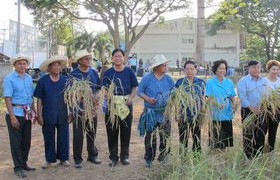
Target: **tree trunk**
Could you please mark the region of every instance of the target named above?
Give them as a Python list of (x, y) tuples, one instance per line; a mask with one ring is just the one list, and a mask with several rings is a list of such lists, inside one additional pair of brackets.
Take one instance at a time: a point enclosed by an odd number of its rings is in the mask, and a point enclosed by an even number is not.
[(205, 1), (203, 0), (197, 0), (197, 19), (196, 36), (196, 41), (197, 39), (196, 45), (196, 49), (195, 58), (194, 58), (197, 63), (201, 65), (204, 61), (204, 38), (205, 30), (204, 26), (205, 20), (205, 13), (204, 15), (205, 7)]

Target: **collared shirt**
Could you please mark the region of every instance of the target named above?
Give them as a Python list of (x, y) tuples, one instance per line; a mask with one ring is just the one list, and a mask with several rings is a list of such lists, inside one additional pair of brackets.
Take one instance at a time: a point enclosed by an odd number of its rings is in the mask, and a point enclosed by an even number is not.
[(256, 107), (258, 106), (265, 91), (267, 85), (266, 84), (265, 78), (261, 77), (261, 76), (257, 79), (251, 76), (251, 75), (247, 75), (243, 77), (238, 81), (237, 86), (238, 95), (241, 103), (241, 107), (247, 108), (247, 107), (251, 106)]
[[(34, 92), (33, 81), (32, 83), (32, 78), (30, 75), (26, 74), (22, 77), (15, 71), (14, 71), (8, 75), (4, 78), (3, 85), (3, 97), (11, 97), (11, 103), (17, 105), (32, 105), (32, 97)], [(21, 107), (13, 107), (13, 111), (16, 116), (24, 116), (23, 108)]]
[(213, 120), (220, 121), (230, 121), (234, 118), (233, 117), (232, 105), (230, 97), (232, 97), (236, 96), (236, 94), (234, 88), (234, 83), (230, 79), (223, 77), (222, 82), (221, 83), (218, 79), (216, 75), (206, 82), (206, 96), (214, 98), (214, 99), (219, 105), (223, 105), (224, 107), (225, 108), (221, 109), (214, 105), (211, 106), (211, 111)]
[(198, 112), (193, 113), (193, 112), (198, 110), (198, 107), (201, 107), (202, 105), (202, 98), (204, 95), (205, 88), (205, 84), (204, 80), (200, 79), (201, 78), (194, 77), (193, 82), (190, 84), (186, 77), (184, 78), (182, 78), (178, 79), (175, 85), (176, 88), (183, 84), (186, 92), (190, 92), (195, 100), (196, 100), (197, 108), (196, 107), (192, 112), (188, 107), (187, 112), (188, 120), (192, 120), (195, 115), (197, 115)]
[(161, 79), (157, 79), (154, 73), (152, 72), (144, 76), (139, 84), (138, 90), (137, 94), (140, 95), (138, 96), (145, 95), (151, 98), (155, 98), (156, 99), (156, 103), (155, 104), (151, 104), (145, 101), (144, 102), (145, 107), (156, 108), (161, 108), (166, 106), (169, 95), (171, 91), (174, 87), (174, 83), (172, 79), (169, 75), (165, 74), (163, 75)]
[(92, 84), (91, 83), (91, 87), (93, 91), (93, 93), (94, 93), (101, 89), (101, 84), (100, 79), (98, 75), (94, 69), (90, 68), (89, 68), (87, 72), (83, 72), (78, 68), (74, 69), (71, 73), (71, 76), (75, 76), (73, 77), (80, 79), (89, 80)]
[(44, 124), (63, 124), (68, 123), (67, 118), (67, 107), (65, 103), (64, 102), (64, 92), (67, 80), (65, 75), (60, 75), (60, 79), (56, 82), (52, 81), (49, 75), (46, 75), (39, 79), (39, 80), (34, 93), (34, 96), (38, 98), (42, 99), (42, 103), (43, 107), (42, 114), (44, 120)]

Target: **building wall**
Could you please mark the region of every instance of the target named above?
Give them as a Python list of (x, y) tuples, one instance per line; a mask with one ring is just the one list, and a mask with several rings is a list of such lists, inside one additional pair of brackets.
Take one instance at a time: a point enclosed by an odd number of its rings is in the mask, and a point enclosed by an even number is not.
[(2, 87), (3, 78), (13, 70), (13, 68), (11, 64), (9, 63), (0, 62), (0, 83), (2, 84), (0, 84)]
[[(195, 19), (187, 18), (183, 18), (164, 22), (166, 23), (160, 25), (152, 24), (138, 41), (132, 49), (130, 53), (136, 53), (138, 58), (142, 58), (144, 62), (148, 59), (150, 59), (157, 54), (162, 54), (166, 56), (166, 58), (171, 59), (170, 66), (176, 66), (176, 60), (189, 60), (193, 58), (195, 54), (196, 40), (196, 30), (195, 32), (196, 23)], [(214, 61), (222, 58), (227, 60), (230, 66), (239, 66), (240, 42), (240, 33), (236, 31), (226, 30), (218, 30), (217, 35), (211, 36), (207, 35), (207, 30), (205, 30), (205, 61)]]

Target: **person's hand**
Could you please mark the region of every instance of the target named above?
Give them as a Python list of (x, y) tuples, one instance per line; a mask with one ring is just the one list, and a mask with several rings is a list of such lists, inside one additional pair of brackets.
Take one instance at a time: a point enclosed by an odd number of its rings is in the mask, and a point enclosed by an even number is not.
[(218, 107), (220, 110), (224, 109), (225, 107), (225, 105), (223, 104), (219, 104)]
[(154, 98), (148, 98), (150, 97), (146, 98), (146, 101), (151, 104), (155, 104), (156, 103), (156, 99)]
[(37, 120), (39, 125), (41, 125), (42, 126), (44, 122), (43, 123), (43, 119), (42, 115), (39, 115)]
[(250, 106), (249, 108), (253, 113), (258, 114), (260, 110), (259, 111), (259, 107), (254, 107)]
[(126, 101), (127, 106), (128, 105), (131, 105), (132, 103), (132, 99), (130, 98), (129, 97)]
[(19, 129), (20, 125), (20, 124), (18, 120), (15, 116), (11, 116), (10, 118), (12, 127), (16, 128), (14, 129)]
[(95, 106), (98, 106), (99, 104), (99, 98), (98, 97), (94, 97), (93, 100)]

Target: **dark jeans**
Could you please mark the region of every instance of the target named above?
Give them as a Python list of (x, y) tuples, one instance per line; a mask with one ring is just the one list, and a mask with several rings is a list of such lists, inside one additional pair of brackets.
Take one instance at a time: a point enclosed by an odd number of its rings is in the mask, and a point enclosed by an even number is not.
[(79, 116), (78, 121), (73, 121), (73, 154), (75, 163), (81, 163), (83, 160), (82, 156), (83, 144), (84, 134), (86, 134), (87, 143), (88, 159), (90, 159), (94, 158), (98, 156), (98, 152), (96, 147), (95, 144), (96, 133), (97, 125), (97, 120), (96, 116), (92, 122), (86, 121), (88, 123), (83, 123), (82, 119)]
[(119, 117), (116, 117), (119, 122), (117, 127), (112, 125), (109, 121), (110, 120), (110, 116), (109, 114), (105, 114), (105, 119), (107, 134), (109, 151), (110, 153), (109, 158), (113, 161), (118, 161), (119, 158), (118, 153), (118, 146), (119, 130), (120, 132), (120, 141), (121, 145), (120, 158), (122, 160), (129, 158), (129, 148), (131, 133), (131, 129), (132, 121), (133, 117), (131, 111), (128, 116), (123, 120), (119, 119)]
[(274, 118), (270, 116), (267, 117), (267, 131), (264, 133), (268, 132), (268, 138), (269, 152), (273, 151), (274, 149), (276, 139), (278, 124), (279, 126), (280, 115), (279, 113), (275, 115), (275, 118)]
[[(47, 162), (50, 163), (55, 163), (58, 159), (64, 161), (69, 160), (69, 124), (67, 123), (65, 124), (43, 124), (42, 130), (44, 138), (45, 152), (45, 157)], [(56, 135), (56, 129), (57, 131), (57, 136)], [(57, 140), (55, 138), (57, 137)]]
[[(267, 129), (267, 125), (266, 121), (262, 116), (258, 116), (257, 119), (252, 126), (245, 128), (243, 128), (243, 144), (244, 152), (249, 159), (253, 158), (258, 155), (262, 153), (265, 141), (265, 134)], [(243, 123), (247, 116), (248, 116), (252, 113), (249, 108), (241, 108), (241, 118)]]
[(192, 135), (193, 143), (192, 150), (195, 151), (201, 151), (201, 133), (200, 124), (197, 122), (180, 122), (178, 123), (179, 131), (179, 139), (181, 144), (186, 148), (188, 147), (188, 141), (190, 130)]
[(25, 118), (16, 116), (20, 124), (20, 125), (19, 129), (15, 129), (11, 124), (10, 116), (7, 113), (6, 117), (6, 121), (8, 129), (10, 141), (10, 144), (11, 152), (14, 164), (14, 171), (22, 170), (24, 166), (26, 166), (27, 165), (28, 157), (30, 149), (31, 141), (31, 121), (24, 120), (24, 119)]
[(164, 160), (168, 153), (169, 153), (170, 149), (167, 150), (166, 144), (167, 140), (170, 136), (171, 129), (171, 125), (169, 120), (157, 125), (154, 131), (151, 132), (147, 132), (145, 138), (145, 152), (144, 159), (147, 161), (153, 161), (156, 155), (157, 143), (157, 129), (159, 132), (160, 141), (160, 145), (159, 147), (160, 153), (158, 159), (160, 161)]

